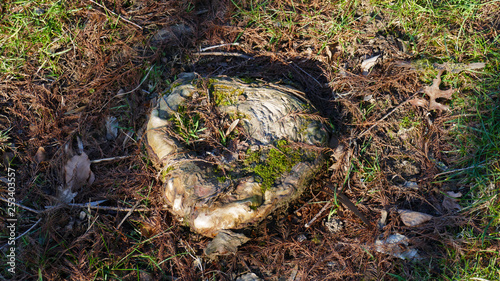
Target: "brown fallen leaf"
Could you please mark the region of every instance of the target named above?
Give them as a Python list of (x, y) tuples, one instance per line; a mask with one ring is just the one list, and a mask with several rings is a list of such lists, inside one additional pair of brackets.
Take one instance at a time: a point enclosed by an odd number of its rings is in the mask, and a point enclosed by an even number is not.
[(445, 69), (441, 69), (435, 79), (433, 79), (433, 84), (430, 86), (425, 86), (424, 89), (424, 93), (428, 95), (429, 95), (430, 99), (429, 106), (429, 110), (440, 110), (442, 111), (449, 110), (448, 106), (437, 102), (436, 99), (441, 98), (450, 99), (455, 89), (451, 88), (447, 90), (442, 90), (438, 87), (441, 83), (441, 76)]
[(64, 168), (65, 174), (65, 178), (66, 186), (71, 189), (75, 190), (87, 184), (91, 184), (95, 181), (95, 176), (90, 167), (90, 161), (86, 153), (83, 152), (81, 155), (76, 155), (69, 159)]
[(217, 235), (207, 246), (204, 250), (204, 252), (207, 256), (228, 255), (226, 254), (236, 253), (239, 246), (251, 240), (242, 234), (236, 233), (229, 230), (221, 230)]
[(328, 45), (325, 47), (325, 51), (327, 55), (329, 60), (333, 59), (332, 58), (332, 53)]
[(71, 202), (77, 194), (77, 191), (82, 187), (86, 185), (91, 185), (95, 181), (95, 177), (94, 173), (90, 170), (90, 161), (86, 153), (82, 152), (79, 154), (72, 156), (66, 163), (63, 170), (64, 172), (65, 181), (64, 185), (59, 187), (59, 193), (58, 197), (62, 202), (67, 203)]
[(429, 103), (427, 100), (419, 98), (414, 98), (409, 101), (409, 103), (415, 106), (424, 107), (422, 108), (428, 109)]
[(46, 152), (44, 148), (43, 147), (39, 147), (35, 155), (34, 159), (37, 164), (38, 164), (45, 161), (46, 159)]
[(235, 129), (238, 124), (240, 120), (241, 119), (237, 119), (233, 121), (227, 130), (225, 134), (225, 137), (228, 137), (231, 132)]
[(119, 125), (116, 117), (112, 116), (107, 116), (105, 121), (106, 133), (106, 139), (109, 140), (113, 140), (117, 138), (118, 134), (118, 129)]
[(451, 191), (446, 193), (449, 196), (445, 196), (442, 203), (443, 208), (444, 208), (450, 212), (460, 211), (462, 208), (458, 203), (459, 200), (456, 198), (459, 198), (463, 195), (459, 192), (457, 193)]
[(364, 60), (361, 65), (362, 74), (366, 76), (369, 72), (372, 67), (376, 64), (378, 59), (380, 56), (381, 55), (378, 55), (374, 56)]
[(331, 157), (331, 159), (334, 163), (329, 167), (329, 170), (335, 171), (341, 168), (343, 161), (342, 161), (347, 152), (343, 145), (338, 145)]

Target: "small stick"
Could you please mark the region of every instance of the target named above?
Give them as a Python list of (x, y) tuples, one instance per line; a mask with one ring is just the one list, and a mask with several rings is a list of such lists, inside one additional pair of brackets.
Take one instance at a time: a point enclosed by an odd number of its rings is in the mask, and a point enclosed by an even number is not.
[(220, 52), (207, 52), (205, 53), (197, 53), (197, 55), (202, 56), (227, 56), (238, 57), (246, 59), (252, 59), (254, 58), (243, 54), (238, 53)]
[(68, 203), (70, 204), (62, 205), (64, 204), (53, 206), (46, 206), (47, 209), (52, 209), (58, 207), (62, 207), (66, 206), (73, 207), (84, 208), (100, 210), (116, 211), (125, 212), (138, 212), (145, 211), (143, 212), (152, 211), (150, 208), (128, 208), (122, 207), (104, 206), (92, 205), (92, 203), (86, 203), (82, 204), (76, 203)]
[(0, 200), (6, 202), (10, 204), (13, 204), (18, 207), (35, 213), (38, 214), (42, 213), (41, 212), (37, 210), (31, 208), (23, 205), (16, 202), (12, 202), (2, 197), (0, 197)]
[(331, 204), (331, 201), (328, 201), (322, 209), (313, 217), (311, 221), (310, 221), (306, 224), (305, 225), (306, 228), (309, 228), (319, 217)]
[(388, 117), (394, 112), (409, 101), (419, 93), (415, 93), (415, 94), (400, 104), (394, 108), (388, 113), (380, 119), (377, 121), (370, 127), (359, 135), (357, 137), (359, 138), (366, 134), (367, 133), (372, 129), (377, 126), (380, 122), (384, 120)]
[(140, 203), (140, 201), (137, 201), (135, 205), (133, 206), (131, 210), (129, 210), (127, 214), (124, 217), (117, 227), (119, 229), (124, 222), (132, 213)]
[(483, 165), (473, 165), (475, 166), (471, 166), (463, 168), (456, 169), (443, 172), (439, 173), (435, 175), (434, 174), (434, 178), (438, 178), (437, 177), (452, 173), (457, 172), (463, 171), (475, 168), (485, 166)]
[[(34, 228), (41, 222), (42, 218), (39, 218), (38, 221), (27, 230), (23, 233), (14, 239), (14, 241), (15, 241), (21, 238), (29, 232)], [(0, 251), (8, 245), (10, 244), (6, 244), (4, 245), (0, 248)]]
[(102, 162), (118, 160), (125, 159), (130, 157), (132, 156), (120, 156), (116, 157), (106, 158), (100, 159), (92, 160), (90, 161), (93, 165), (94, 164)]
[(363, 221), (367, 226), (372, 227), (373, 225), (359, 210), (354, 203), (351, 202), (342, 192), (343, 191), (336, 191), (334, 187), (330, 184), (326, 186), (330, 189), (336, 194), (333, 194), (325, 190), (322, 190), (325, 192), (330, 195), (335, 197), (338, 201), (344, 205)]
[(205, 52), (205, 51), (217, 48), (228, 46), (238, 46), (241, 44), (237, 43), (226, 43), (228, 44), (223, 44), (207, 47), (201, 49), (200, 52)]
[(98, 3), (92, 0), (88, 0), (91, 2), (104, 9), (108, 12), (116, 16), (120, 19), (124, 21), (137, 27), (142, 30), (144, 28), (135, 23), (122, 17), (122, 16), (117, 14), (110, 10), (106, 7), (105, 6)]
[(292, 66), (297, 68), (307, 75), (311, 78), (322, 88), (323, 86), (320, 82), (308, 73), (298, 66), (292, 63)]

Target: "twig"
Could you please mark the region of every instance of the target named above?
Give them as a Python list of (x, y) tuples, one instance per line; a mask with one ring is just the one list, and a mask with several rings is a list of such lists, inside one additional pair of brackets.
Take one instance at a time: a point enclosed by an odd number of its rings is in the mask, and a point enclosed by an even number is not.
[(120, 19), (124, 21), (137, 27), (142, 30), (144, 28), (135, 23), (122, 17), (122, 16), (117, 14), (110, 10), (106, 7), (105, 6), (98, 3), (92, 0), (88, 0), (91, 2), (102, 8), (108, 12), (116, 16)]
[(124, 217), (117, 227), (118, 230), (124, 222), (132, 213), (137, 207), (140, 203), (140, 201), (137, 201), (136, 203), (128, 212)]
[(125, 159), (130, 157), (132, 156), (119, 156), (117, 157), (105, 158), (101, 159), (91, 160), (90, 163), (94, 164), (102, 162), (118, 160)]
[(201, 49), (200, 52), (205, 52), (205, 51), (217, 48), (228, 46), (238, 46), (241, 44), (237, 43), (226, 43), (228, 44), (223, 44), (207, 47)]
[(303, 72), (304, 73), (312, 79), (322, 88), (324, 87), (320, 82), (304, 70), (298, 66), (293, 63), (291, 65), (296, 68)]
[(243, 54), (238, 53), (220, 52), (207, 52), (205, 53), (197, 53), (197, 55), (202, 56), (227, 56), (238, 57), (246, 59), (252, 59), (254, 58)]
[(435, 175), (434, 174), (434, 178), (436, 178), (440, 176), (456, 172), (459, 172), (475, 168), (485, 166), (483, 165), (473, 165), (475, 166), (471, 166), (463, 168), (451, 170), (439, 173)]
[(359, 138), (366, 134), (367, 133), (372, 129), (377, 126), (380, 122), (384, 120), (388, 117), (394, 112), (402, 106), (408, 102), (419, 93), (415, 93), (415, 94), (400, 104), (394, 108), (388, 113), (380, 119), (377, 121), (370, 127), (359, 135), (357, 137)]
[(319, 217), (331, 204), (331, 201), (328, 201), (322, 209), (306, 224), (305, 225), (306, 228), (309, 228)]
[(154, 65), (150, 67), (147, 73), (143, 79), (137, 87), (130, 91), (123, 93), (118, 93), (113, 97), (121, 97), (131, 93), (139, 89), (146, 80), (149, 75), (151, 71), (154, 66)]
[(71, 207), (84, 208), (100, 210), (116, 211), (125, 212), (141, 212), (153, 211), (149, 208), (128, 208), (122, 207), (104, 206), (92, 205), (92, 203), (71, 203), (67, 204), (63, 204), (54, 206), (46, 206), (47, 209), (52, 209), (58, 207), (64, 207), (66, 206)]
[(344, 194), (339, 192), (338, 194), (337, 192), (337, 199), (349, 209), (363, 221), (367, 226), (372, 227), (373, 225), (359, 210)]
[(12, 202), (2, 197), (0, 197), (0, 200), (6, 202), (10, 204), (13, 204), (18, 207), (35, 213), (38, 214), (42, 213), (41, 212), (37, 210), (31, 208), (23, 205), (16, 202)]
[[(14, 241), (15, 241), (21, 238), (29, 232), (34, 228), (41, 222), (42, 218), (39, 218), (38, 221), (27, 230), (23, 233), (14, 239)], [(8, 245), (10, 244), (6, 244), (4, 245), (0, 248), (0, 251)]]

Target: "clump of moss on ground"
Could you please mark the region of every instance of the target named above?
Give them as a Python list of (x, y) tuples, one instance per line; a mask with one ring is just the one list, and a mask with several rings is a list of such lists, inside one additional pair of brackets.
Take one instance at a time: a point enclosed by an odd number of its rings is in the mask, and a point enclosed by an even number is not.
[(269, 189), (274, 185), (275, 181), (285, 173), (290, 172), (293, 167), (302, 160), (303, 153), (300, 150), (291, 148), (286, 140), (279, 140), (276, 144), (276, 148), (272, 148), (268, 151), (264, 152), (262, 150), (253, 152), (247, 150), (247, 156), (244, 162), (247, 167), (247, 170), (254, 173), (258, 176), (257, 180), (262, 181), (262, 190), (263, 192)]
[(214, 100), (216, 106), (226, 106), (235, 104), (237, 101), (239, 96), (245, 92), (243, 90), (235, 87), (234, 88), (226, 85), (216, 83), (219, 82), (215, 79), (209, 79), (208, 83), (208, 87), (213, 94)]

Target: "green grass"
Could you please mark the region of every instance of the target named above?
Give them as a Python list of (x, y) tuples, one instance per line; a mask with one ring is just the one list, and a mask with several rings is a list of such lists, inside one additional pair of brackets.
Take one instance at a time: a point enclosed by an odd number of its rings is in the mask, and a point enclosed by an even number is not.
[(0, 73), (17, 78), (22, 78), (26, 76), (26, 68), (29, 66), (38, 68), (38, 71), (45, 70), (49, 71), (48, 76), (57, 76), (61, 74), (61, 69), (58, 64), (60, 56), (70, 51), (75, 48), (72, 31), (67, 29), (67, 25), (71, 18), (78, 10), (69, 10), (65, 1), (42, 0), (20, 1), (6, 1), (3, 5), (4, 12), (0, 17)]
[(208, 128), (203, 127), (204, 120), (198, 113), (194, 112), (187, 112), (186, 106), (180, 105), (178, 109), (170, 119), (173, 122), (175, 131), (179, 134), (188, 145), (192, 142), (200, 139), (200, 134)]

